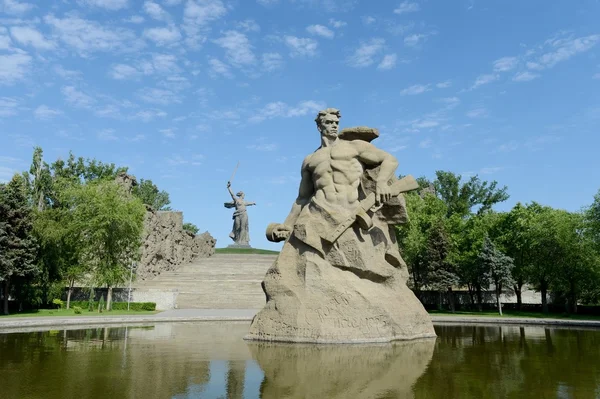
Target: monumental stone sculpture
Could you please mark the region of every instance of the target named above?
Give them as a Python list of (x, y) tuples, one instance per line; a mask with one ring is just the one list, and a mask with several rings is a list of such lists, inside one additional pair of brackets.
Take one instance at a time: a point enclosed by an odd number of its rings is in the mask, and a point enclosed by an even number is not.
[(267, 228), (267, 239), (274, 242), (285, 241), (279, 256), (267, 272), (262, 284), (268, 302), (252, 321), (247, 339), (270, 341), (328, 343), (347, 342), (379, 342), (436, 337), (430, 317), (413, 293), (406, 285), (408, 275), (405, 264), (400, 255), (394, 232), (394, 225), (408, 222), (403, 193), (419, 187), (411, 175), (399, 180), (394, 176), (398, 163), (395, 157), (369, 143), (380, 135), (376, 129), (361, 127), (338, 131), (341, 114), (337, 109), (329, 108), (319, 112), (315, 121), (321, 136), (321, 147), (305, 158), (302, 166), (299, 193), (286, 220), (282, 223), (272, 223)]
[(230, 247), (243, 247), (250, 248), (249, 242), (250, 242), (248, 217), (246, 207), (249, 206), (256, 205), (256, 202), (246, 202), (244, 193), (240, 191), (235, 195), (231, 189), (231, 182), (228, 180), (227, 188), (233, 201), (224, 203), (225, 208), (235, 208), (232, 218), (233, 218), (233, 225), (232, 230), (229, 236), (234, 242), (234, 245), (230, 245)]

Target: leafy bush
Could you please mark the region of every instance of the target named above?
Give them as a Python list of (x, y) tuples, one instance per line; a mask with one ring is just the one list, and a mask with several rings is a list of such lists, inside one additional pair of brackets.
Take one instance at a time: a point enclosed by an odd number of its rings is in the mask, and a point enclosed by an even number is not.
[(73, 306), (74, 313), (77, 314), (81, 314), (82, 312), (82, 308), (78, 306)]
[[(152, 302), (132, 302), (128, 305), (130, 305), (130, 311), (156, 311), (156, 303)], [(127, 302), (113, 302), (112, 309), (115, 310), (127, 310)]]
[(58, 309), (62, 309), (64, 307), (64, 303), (61, 299), (55, 298), (52, 302)]
[[(130, 302), (130, 311), (156, 311), (156, 303), (152, 302)], [(71, 301), (71, 306), (75, 307), (76, 306), (80, 307), (84, 309), (86, 308), (90, 308), (90, 301)], [(127, 310), (127, 302), (112, 302), (112, 310)], [(92, 305), (95, 303), (93, 301)]]

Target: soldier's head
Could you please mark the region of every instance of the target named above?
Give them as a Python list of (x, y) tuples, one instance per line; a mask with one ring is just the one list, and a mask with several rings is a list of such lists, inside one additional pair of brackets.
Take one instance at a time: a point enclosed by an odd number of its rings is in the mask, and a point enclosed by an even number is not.
[(339, 125), (339, 119), (341, 118), (341, 114), (339, 110), (334, 108), (327, 108), (319, 112), (315, 120), (317, 127), (320, 132), (322, 136), (334, 139), (337, 137)]
[(238, 191), (240, 192), (236, 193), (236, 196), (240, 198), (244, 198), (244, 194), (243, 191)]

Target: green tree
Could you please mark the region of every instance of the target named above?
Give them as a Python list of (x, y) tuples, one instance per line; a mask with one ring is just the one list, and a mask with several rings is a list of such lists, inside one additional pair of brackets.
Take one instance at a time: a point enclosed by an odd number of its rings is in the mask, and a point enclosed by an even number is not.
[(448, 302), (453, 313), (455, 309), (452, 288), (460, 283), (454, 264), (449, 261), (449, 254), (451, 244), (442, 220), (440, 219), (430, 228), (423, 261), (428, 271), (427, 276), (427, 282), (429, 287), (438, 292), (438, 309), (441, 310), (442, 303), (441, 298), (444, 293), (448, 293)]
[(598, 253), (594, 250), (593, 242), (588, 235), (584, 234), (584, 215), (580, 213), (572, 213), (564, 211), (555, 211), (557, 220), (557, 237), (560, 248), (559, 256), (556, 260), (556, 270), (552, 284), (552, 291), (565, 298), (567, 305), (567, 311), (577, 313), (577, 304), (583, 295), (590, 296), (589, 293), (597, 289), (599, 282)]
[(600, 253), (600, 189), (597, 194), (594, 196), (594, 200), (591, 206), (586, 209), (584, 214), (586, 226), (585, 231), (586, 234), (591, 240), (594, 243), (596, 251)]
[(522, 306), (522, 291), (527, 279), (527, 267), (531, 264), (534, 253), (532, 250), (532, 237), (530, 232), (533, 215), (530, 208), (518, 202), (509, 212), (501, 214), (498, 222), (495, 227), (495, 233), (497, 241), (505, 254), (513, 259), (514, 265), (512, 272), (513, 289), (517, 299), (517, 308), (520, 310)]
[(462, 176), (451, 172), (443, 171), (436, 171), (436, 178), (434, 184), (437, 195), (445, 202), (448, 208), (448, 217), (456, 215), (463, 217), (469, 216), (474, 212), (474, 208), (478, 207), (476, 214), (482, 214), (492, 209), (495, 204), (508, 200), (507, 187), (497, 188), (498, 184), (495, 180), (490, 183), (486, 181), (481, 181), (477, 175), (473, 176), (464, 183), (461, 183)]
[(165, 191), (160, 191), (156, 185), (150, 180), (141, 179), (139, 184), (133, 188), (133, 194), (139, 198), (140, 198), (143, 203), (149, 206), (155, 210), (169, 210), (172, 208), (169, 207), (170, 201), (168, 193)]
[(31, 178), (30, 189), (31, 196), (33, 206), (39, 211), (41, 211), (49, 205), (50, 197), (52, 193), (52, 178), (49, 166), (46, 162), (43, 161), (43, 151), (41, 147), (35, 147), (31, 166), (29, 172), (30, 180)]
[(75, 187), (70, 192), (74, 209), (73, 214), (75, 228), (80, 232), (82, 238), (81, 242), (82, 254), (80, 262), (85, 265), (91, 270), (94, 286), (107, 286), (108, 290), (106, 302), (106, 309), (111, 310), (112, 294), (112, 289), (115, 285), (123, 283), (127, 278), (131, 262), (139, 259), (145, 209), (141, 201), (125, 192), (123, 188), (113, 181), (99, 181)]
[(528, 232), (530, 235), (531, 250), (534, 254), (527, 266), (526, 272), (529, 282), (541, 293), (542, 311), (548, 314), (548, 305), (547, 298), (551, 283), (555, 277), (557, 270), (557, 264), (561, 258), (561, 247), (558, 234), (559, 228), (559, 220), (557, 217), (557, 211), (549, 207), (534, 202), (527, 207), (532, 213), (531, 226)]
[(409, 217), (408, 223), (403, 225), (397, 226), (396, 231), (399, 245), (402, 256), (407, 264), (410, 275), (409, 283), (418, 295), (421, 289), (427, 284), (428, 274), (428, 270), (425, 260), (425, 254), (429, 232), (435, 222), (444, 218), (447, 210), (444, 202), (430, 192), (420, 195), (414, 191), (405, 195), (407, 210)]
[(511, 273), (513, 266), (513, 262), (511, 258), (499, 251), (489, 237), (486, 234), (482, 249), (479, 255), (478, 260), (484, 267), (489, 276), (489, 280), (494, 284), (496, 300), (499, 314), (502, 315), (502, 305), (500, 299), (502, 288), (512, 283), (512, 277)]
[(483, 293), (490, 285), (489, 273), (485, 265), (480, 262), (478, 258), (484, 243), (484, 239), (491, 229), (499, 215), (495, 213), (489, 212), (487, 213), (465, 219), (454, 216), (455, 225), (453, 237), (456, 243), (456, 249), (452, 254), (453, 262), (458, 265), (459, 274), (462, 284), (467, 287), (471, 300), (472, 305), (476, 303), (479, 311), (482, 311), (483, 299)]
[(11, 283), (18, 278), (24, 278), (36, 274), (39, 270), (35, 260), (37, 249), (37, 245), (32, 233), (33, 222), (31, 209), (28, 205), (27, 190), (26, 182), (21, 175), (15, 174), (9, 184), (0, 184), (0, 221), (4, 221), (0, 227), (0, 279), (3, 283), (4, 303), (3, 310), (4, 314), (8, 314), (8, 298), (11, 292)]
[(187, 222), (183, 224), (183, 230), (187, 231), (195, 235), (198, 233), (199, 229), (195, 224)]

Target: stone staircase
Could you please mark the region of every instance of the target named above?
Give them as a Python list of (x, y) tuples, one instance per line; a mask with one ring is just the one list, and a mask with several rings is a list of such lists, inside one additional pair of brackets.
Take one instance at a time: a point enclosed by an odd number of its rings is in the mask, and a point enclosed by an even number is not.
[(136, 283), (135, 288), (136, 293), (151, 292), (155, 295), (162, 293), (175, 293), (176, 308), (181, 309), (261, 309), (267, 301), (260, 285), (266, 272), (276, 259), (276, 255), (240, 254), (215, 254), (208, 258), (199, 259), (191, 263), (182, 266), (176, 270), (164, 272), (154, 278)]

